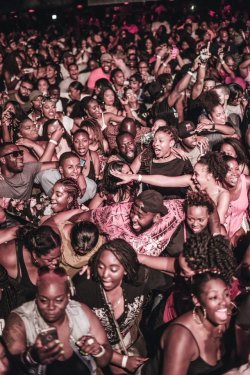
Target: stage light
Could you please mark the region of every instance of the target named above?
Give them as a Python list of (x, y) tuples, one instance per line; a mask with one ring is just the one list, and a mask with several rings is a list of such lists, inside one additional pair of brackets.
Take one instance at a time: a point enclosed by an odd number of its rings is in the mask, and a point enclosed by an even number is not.
[(57, 19), (57, 15), (55, 14), (52, 15), (52, 20), (56, 20)]

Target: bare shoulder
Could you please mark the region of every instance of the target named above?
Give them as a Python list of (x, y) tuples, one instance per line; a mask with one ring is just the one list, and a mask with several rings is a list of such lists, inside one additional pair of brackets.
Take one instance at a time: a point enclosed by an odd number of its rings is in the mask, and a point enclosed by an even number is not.
[(6, 321), (5, 327), (3, 333), (3, 337), (9, 350), (12, 354), (17, 354), (22, 353), (26, 346), (26, 338), (25, 327), (23, 322), (19, 315), (13, 312), (11, 312)]

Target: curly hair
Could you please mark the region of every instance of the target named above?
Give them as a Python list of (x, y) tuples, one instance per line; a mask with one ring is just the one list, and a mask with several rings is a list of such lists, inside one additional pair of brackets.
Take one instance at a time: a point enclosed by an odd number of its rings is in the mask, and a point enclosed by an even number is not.
[(212, 174), (215, 179), (221, 181), (225, 178), (226, 174), (227, 174), (228, 168), (223, 158), (222, 154), (221, 154), (217, 152), (208, 152), (198, 160), (197, 164), (201, 164), (207, 166), (208, 170), (208, 172)]
[(208, 115), (212, 113), (213, 112), (215, 107), (216, 107), (220, 104), (219, 97), (216, 91), (211, 90), (203, 93), (202, 94), (200, 98), (201, 102), (205, 109)]
[(208, 194), (202, 191), (197, 192), (191, 191), (187, 193), (186, 198), (184, 202), (183, 207), (186, 214), (187, 212), (188, 207), (197, 206), (207, 207), (208, 213), (211, 214), (214, 210), (214, 204)]
[(96, 281), (100, 281), (98, 273), (98, 267), (102, 253), (105, 251), (109, 251), (116, 257), (123, 267), (126, 273), (124, 276), (124, 280), (128, 283), (135, 284), (138, 282), (138, 276), (139, 264), (136, 253), (132, 247), (129, 243), (122, 239), (114, 239), (102, 245), (95, 255), (91, 258), (91, 268), (93, 277)]
[(198, 273), (201, 273), (207, 271), (214, 271), (219, 273), (223, 278), (228, 285), (231, 279), (235, 272), (236, 266), (236, 262), (232, 251), (229, 245), (229, 241), (222, 235), (212, 236), (206, 233), (202, 232), (197, 234), (193, 235), (184, 243), (183, 250), (183, 255), (187, 263), (190, 268)]
[(201, 274), (199, 274), (194, 276), (192, 281), (191, 284), (191, 293), (199, 299), (201, 295), (204, 284), (210, 281), (211, 280), (218, 280), (218, 279), (223, 281), (228, 285), (229, 285), (221, 275), (221, 274), (210, 272), (205, 272)]
[(99, 191), (101, 195), (104, 194), (104, 195), (111, 194), (118, 194), (118, 201), (121, 202), (125, 199), (128, 193), (131, 189), (130, 188), (127, 184), (121, 185), (117, 185), (117, 183), (121, 181), (120, 180), (119, 178), (112, 175), (111, 172), (112, 170), (121, 172), (124, 165), (128, 165), (127, 164), (121, 161), (116, 160), (106, 164), (105, 169), (104, 167), (103, 179), (99, 186)]
[(228, 137), (226, 138), (225, 138), (221, 141), (215, 144), (213, 148), (213, 151), (218, 151), (223, 153), (223, 151), (221, 151), (222, 146), (225, 145), (230, 145), (234, 150), (237, 156), (237, 160), (239, 164), (243, 164), (248, 165), (248, 159), (243, 144), (237, 139)]
[(69, 178), (63, 178), (58, 180), (55, 184), (62, 184), (64, 188), (65, 191), (72, 197), (72, 201), (69, 208), (67, 209), (72, 209), (79, 208), (78, 199), (81, 193), (80, 188), (76, 180), (72, 178), (68, 177)]

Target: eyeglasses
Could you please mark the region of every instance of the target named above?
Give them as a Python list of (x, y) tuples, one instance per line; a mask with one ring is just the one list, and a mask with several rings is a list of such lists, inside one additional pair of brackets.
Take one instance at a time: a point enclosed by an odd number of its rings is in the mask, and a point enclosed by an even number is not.
[(17, 151), (13, 151), (8, 153), (2, 156), (5, 157), (11, 155), (15, 158), (17, 158), (19, 156), (23, 156), (24, 151), (23, 150), (19, 150)]
[(27, 91), (30, 91), (31, 93), (32, 89), (33, 88), (29, 88), (25, 86), (21, 85), (20, 87)]

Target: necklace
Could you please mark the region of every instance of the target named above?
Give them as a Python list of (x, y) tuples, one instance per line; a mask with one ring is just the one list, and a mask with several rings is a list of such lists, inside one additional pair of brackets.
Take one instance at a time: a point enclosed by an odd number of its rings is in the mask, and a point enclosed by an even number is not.
[(114, 309), (121, 304), (123, 297), (122, 295), (118, 300), (116, 300), (118, 301), (113, 304), (112, 305), (113, 309)]

